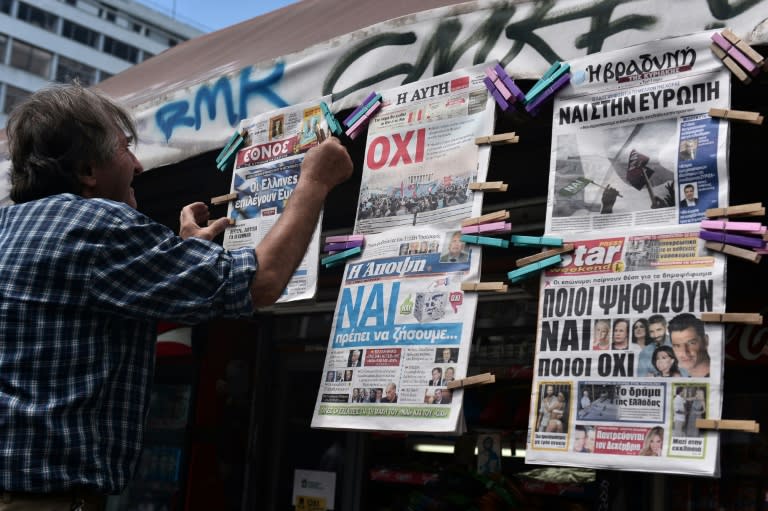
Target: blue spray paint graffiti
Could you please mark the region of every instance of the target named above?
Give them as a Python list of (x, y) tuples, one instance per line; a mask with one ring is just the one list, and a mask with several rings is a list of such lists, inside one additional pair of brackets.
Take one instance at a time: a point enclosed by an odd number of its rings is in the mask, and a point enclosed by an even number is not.
[[(237, 97), (233, 92), (233, 88), (229, 77), (221, 77), (211, 86), (205, 84), (201, 85), (192, 101), (193, 105), (193, 114), (189, 115), (190, 107), (190, 100), (182, 100), (171, 102), (159, 108), (155, 115), (155, 121), (168, 142), (176, 128), (183, 127), (192, 127), (196, 130), (200, 130), (204, 120), (203, 115), (203, 105), (207, 110), (207, 120), (214, 120), (217, 116), (217, 102), (220, 97), (224, 102), (228, 122), (232, 127), (241, 120), (248, 117), (248, 101), (254, 97), (261, 96), (277, 108), (289, 105), (273, 88), (283, 78), (285, 66), (284, 62), (278, 62), (272, 69), (266, 77), (256, 80), (251, 80), (252, 65), (242, 69), (239, 75), (239, 87)], [(235, 97), (240, 98), (237, 110), (235, 108)]]

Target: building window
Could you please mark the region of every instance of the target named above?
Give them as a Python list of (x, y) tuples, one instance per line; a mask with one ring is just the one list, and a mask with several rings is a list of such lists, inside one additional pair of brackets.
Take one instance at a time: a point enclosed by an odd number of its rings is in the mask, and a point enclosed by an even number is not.
[(19, 2), (17, 17), (19, 19), (48, 31), (55, 32), (58, 18), (57, 16), (41, 9), (34, 7), (23, 2)]
[(139, 49), (110, 37), (105, 37), (103, 51), (116, 57), (130, 62), (135, 64), (138, 63)]
[(13, 108), (31, 95), (31, 92), (8, 85), (6, 85), (5, 100), (3, 108), (3, 113), (10, 114)]
[(50, 75), (50, 69), (52, 58), (52, 53), (39, 48), (34, 47), (18, 40), (13, 40), (12, 42), (10, 66), (23, 70), (39, 76), (48, 79)]
[(59, 55), (58, 65), (56, 75), (56, 81), (64, 83), (68, 83), (77, 78), (83, 86), (90, 86), (96, 82), (96, 69), (71, 59)]
[(13, 0), (0, 0), (0, 12), (10, 15), (12, 10)]
[(65, 0), (65, 3), (72, 6), (77, 6), (77, 0)]
[(94, 48), (98, 48), (99, 33), (80, 25), (64, 19), (62, 30), (62, 36)]
[(146, 51), (144, 51), (143, 54), (142, 58), (142, 62), (149, 60), (150, 58), (154, 56), (154, 54)]
[(6, 35), (0, 34), (0, 63), (4, 63), (5, 62), (5, 58), (6, 50), (8, 42), (8, 38)]

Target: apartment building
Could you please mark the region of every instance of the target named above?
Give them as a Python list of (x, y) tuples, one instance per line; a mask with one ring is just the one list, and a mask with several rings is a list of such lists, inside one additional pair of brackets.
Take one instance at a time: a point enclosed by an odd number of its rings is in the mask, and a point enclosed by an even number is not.
[(31, 93), (51, 82), (67, 82), (75, 78), (85, 85), (98, 83), (181, 42), (200, 35), (203, 31), (131, 0), (0, 0), (0, 127), (4, 127), (11, 109)]

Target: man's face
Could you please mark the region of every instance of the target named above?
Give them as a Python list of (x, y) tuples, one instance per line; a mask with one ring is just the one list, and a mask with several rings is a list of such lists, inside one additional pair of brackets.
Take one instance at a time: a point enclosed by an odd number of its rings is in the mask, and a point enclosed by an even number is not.
[(353, 364), (357, 362), (359, 359), (360, 355), (359, 351), (353, 351), (352, 354), (351, 360)]
[(127, 204), (133, 208), (137, 207), (134, 191), (131, 185), (134, 177), (143, 172), (143, 167), (130, 150), (131, 141), (121, 131), (118, 135), (118, 140), (111, 159), (101, 164), (91, 163), (91, 175), (80, 177), (84, 187), (84, 195), (88, 197), (109, 199)]
[(585, 444), (586, 438), (586, 431), (576, 429), (574, 433), (574, 445), (573, 450), (579, 452), (583, 450)]
[(694, 188), (689, 186), (684, 188), (684, 192), (686, 199), (690, 201), (694, 199)]
[(549, 386), (547, 386), (546, 389), (546, 395), (549, 396), (553, 395), (553, 387)]
[(387, 387), (386, 392), (387, 397), (390, 401), (394, 399), (396, 394), (396, 390), (394, 386), (391, 386)]
[(673, 350), (677, 358), (679, 367), (689, 371), (704, 359), (707, 348), (706, 340), (700, 338), (696, 332), (695, 327), (689, 327), (684, 330), (670, 333)]
[(441, 389), (436, 389), (434, 393), (434, 398), (436, 401), (441, 400), (442, 396), (442, 393)]
[(451, 239), (449, 246), (449, 254), (454, 257), (459, 256), (464, 248), (464, 243), (460, 239), (460, 235), (454, 234)]
[(449, 349), (444, 349), (442, 352), (442, 357), (444, 362), (448, 362), (451, 358), (451, 350)]
[(432, 372), (432, 379), (435, 380), (439, 380), (441, 375), (440, 371), (437, 369), (433, 369)]
[(377, 388), (375, 396), (377, 401), (380, 401), (382, 397), (382, 390)]
[(660, 345), (663, 341), (666, 333), (666, 326), (662, 323), (651, 323), (649, 326), (649, 335), (652, 341)]

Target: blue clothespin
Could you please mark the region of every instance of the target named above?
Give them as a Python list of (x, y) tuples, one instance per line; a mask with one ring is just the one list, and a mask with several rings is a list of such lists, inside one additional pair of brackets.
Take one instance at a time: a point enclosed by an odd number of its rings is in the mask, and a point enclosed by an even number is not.
[(325, 266), (328, 267), (333, 265), (333, 263), (347, 259), (357, 255), (362, 252), (362, 247), (355, 247), (348, 250), (343, 251), (321, 259), (321, 263)]
[(540, 237), (534, 236), (512, 235), (509, 240), (516, 246), (545, 246), (560, 247), (564, 244), (562, 238), (542, 236)]
[(546, 268), (560, 264), (562, 260), (562, 256), (558, 254), (537, 262), (532, 263), (515, 270), (508, 272), (507, 276), (509, 281), (513, 283), (521, 281)]
[(245, 143), (245, 131), (236, 133), (236, 136), (230, 139), (230, 143), (224, 148), (217, 159), (216, 165), (220, 171), (224, 171), (229, 164), (239, 148)]
[(340, 124), (326, 103), (321, 101), (320, 104), (321, 110), (327, 123), (330, 130), (333, 135), (338, 137), (344, 132)]
[(239, 138), (243, 137), (244, 133), (240, 131), (236, 131), (230, 138), (217, 156), (215, 161), (218, 164), (224, 156), (229, 150), (232, 144)]
[(557, 91), (568, 83), (570, 82), (571, 77), (570, 73), (565, 73), (560, 76), (552, 85), (540, 91), (532, 101), (526, 105), (526, 111), (532, 114), (537, 111), (539, 106), (553, 95)]
[[(570, 70), (570, 64), (557, 62), (545, 73), (546, 77), (541, 79), (525, 94), (525, 102), (528, 103), (532, 102), (540, 92), (547, 88), (557, 81), (561, 76)], [(557, 69), (553, 71), (551, 70), (556, 64), (558, 65)]]
[(502, 248), (509, 248), (509, 241), (501, 238), (497, 238), (486, 236), (465, 235), (461, 235), (460, 239), (464, 242), (470, 244), (492, 246)]
[(348, 128), (354, 125), (358, 119), (364, 115), (373, 105), (381, 100), (381, 95), (377, 93), (373, 92), (363, 101), (363, 103), (354, 110), (353, 113), (344, 120), (343, 124)]

